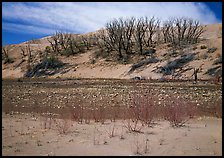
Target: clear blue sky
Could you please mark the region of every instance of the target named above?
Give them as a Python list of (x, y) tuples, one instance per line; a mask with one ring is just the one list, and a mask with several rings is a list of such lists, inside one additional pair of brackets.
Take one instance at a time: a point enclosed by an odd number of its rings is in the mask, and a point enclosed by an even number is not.
[(106, 22), (112, 18), (115, 18), (123, 16), (134, 16), (136, 17), (148, 15), (152, 15), (161, 18), (162, 20), (174, 16), (186, 16), (200, 20), (203, 24), (222, 23), (222, 2), (202, 2), (198, 3), (186, 2), (168, 2), (164, 3), (158, 2), (153, 3), (149, 2), (137, 3), (133, 2), (127, 3), (102, 3), (104, 2), (84, 3), (48, 3), (44, 2), (40, 3), (28, 2), (4, 2), (2, 5), (2, 45), (9, 44), (16, 44), (33, 39), (37, 39), (43, 37), (53, 34), (57, 30), (65, 31), (73, 33), (87, 33), (102, 28)]

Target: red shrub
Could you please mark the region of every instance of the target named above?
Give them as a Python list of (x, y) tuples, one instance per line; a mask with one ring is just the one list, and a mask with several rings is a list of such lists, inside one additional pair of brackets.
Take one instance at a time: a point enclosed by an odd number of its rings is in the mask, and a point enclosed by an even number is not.
[(175, 96), (170, 96), (166, 101), (165, 106), (163, 110), (164, 114), (164, 119), (170, 122), (171, 126), (175, 127), (179, 127), (184, 125), (184, 123), (185, 123), (196, 114), (196, 107), (193, 103), (185, 101), (184, 99), (179, 98)]

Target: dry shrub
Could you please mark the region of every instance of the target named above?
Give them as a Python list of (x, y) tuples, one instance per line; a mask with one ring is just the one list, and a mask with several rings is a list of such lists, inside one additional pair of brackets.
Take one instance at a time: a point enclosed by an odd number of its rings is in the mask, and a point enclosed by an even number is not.
[(42, 118), (41, 119), (42, 121), (41, 125), (43, 125), (43, 128), (46, 129), (51, 129), (53, 124), (55, 120), (54, 119), (54, 114), (52, 113), (43, 113), (41, 114)]
[(130, 131), (137, 132), (141, 132), (142, 127), (145, 125), (150, 126), (152, 123), (155, 117), (156, 111), (156, 107), (154, 104), (154, 100), (152, 96), (149, 91), (145, 92), (143, 91), (139, 91), (139, 93), (135, 93), (131, 96), (132, 102), (132, 103), (127, 110), (127, 118), (125, 127)]
[(197, 113), (197, 109), (194, 103), (188, 102), (183, 99), (180, 98), (175, 96), (172, 96), (167, 99), (165, 106), (163, 110), (164, 118), (165, 120), (169, 121), (172, 127), (180, 127), (184, 125), (189, 119), (194, 117)]
[(196, 112), (200, 115), (198, 116), (208, 116), (213, 117), (222, 118), (222, 99), (217, 99), (219, 100), (214, 100), (214, 102), (210, 103), (212, 102), (203, 102), (203, 105), (199, 106), (198, 107), (198, 111)]
[(215, 117), (222, 118), (222, 100), (218, 101), (214, 106), (214, 111)]
[(108, 114), (111, 121), (112, 122), (116, 122), (116, 119), (118, 119), (122, 116), (120, 116), (123, 111), (122, 111), (121, 107), (117, 104), (118, 105), (112, 105), (105, 110), (107, 110), (107, 114)]
[(55, 119), (56, 128), (59, 133), (62, 134), (68, 134), (71, 128), (73, 123), (71, 119), (72, 118), (68, 118), (64, 115), (61, 115), (61, 118), (59, 119)]
[(205, 45), (201, 45), (201, 49), (207, 49), (207, 46)]
[(88, 124), (90, 123), (91, 118), (91, 114), (92, 110), (90, 108), (86, 108), (84, 109), (83, 118), (85, 123)]
[(82, 105), (75, 106), (72, 111), (72, 119), (73, 121), (77, 121), (77, 122), (82, 124), (84, 121), (84, 117), (85, 107), (81, 104)]
[(115, 121), (111, 126), (110, 124), (108, 131), (106, 128), (105, 130), (108, 135), (109, 138), (115, 137), (115, 128), (116, 126)]
[(104, 107), (100, 106), (96, 108), (95, 107), (92, 114), (93, 116), (94, 121), (97, 122), (101, 122), (103, 124), (105, 121), (104, 111)]

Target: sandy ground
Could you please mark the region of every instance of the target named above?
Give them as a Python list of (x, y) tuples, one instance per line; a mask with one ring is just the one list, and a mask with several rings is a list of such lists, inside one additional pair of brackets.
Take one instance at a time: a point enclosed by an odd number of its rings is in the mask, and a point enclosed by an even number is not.
[[(2, 113), (2, 153), (4, 156), (13, 155), (38, 155), (45, 156), (49, 155), (53, 156), (60, 155), (192, 155), (209, 156), (222, 155), (222, 119), (206, 117), (189, 120), (184, 127), (174, 128), (170, 126), (169, 122), (161, 120), (156, 121), (152, 127), (143, 127), (140, 133), (127, 132), (129, 131), (123, 126), (127, 124), (123, 121), (119, 121), (113, 122), (107, 121), (103, 124), (91, 121), (90, 124), (79, 124), (76, 122), (66, 121), (68, 129), (67, 129), (65, 134), (60, 134), (58, 126), (56, 124), (60, 125), (61, 121), (56, 119), (49, 126), (50, 120), (45, 121), (44, 117), (34, 114), (8, 114)], [(112, 138), (111, 135), (114, 127), (114, 135)], [(47, 123), (45, 127), (44, 123)], [(48, 127), (52, 127), (49, 130)]]

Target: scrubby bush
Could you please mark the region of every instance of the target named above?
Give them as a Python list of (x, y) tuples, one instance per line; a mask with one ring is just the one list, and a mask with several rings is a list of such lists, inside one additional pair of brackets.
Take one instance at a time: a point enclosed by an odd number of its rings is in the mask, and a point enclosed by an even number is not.
[(165, 120), (169, 121), (172, 127), (180, 127), (184, 125), (189, 119), (193, 117), (197, 114), (197, 110), (196, 106), (192, 103), (178, 97), (174, 96), (169, 96), (171, 97), (167, 98), (165, 105), (163, 109), (163, 115)]
[(3, 62), (4, 60), (3, 64), (5, 64), (10, 63), (8, 64), (13, 63), (14, 63), (14, 60), (12, 58), (8, 57), (2, 57)]
[(144, 52), (143, 55), (150, 56), (154, 54), (155, 54), (156, 50), (154, 48), (150, 48), (150, 49)]
[(150, 58), (143, 60), (137, 63), (132, 65), (131, 69), (129, 70), (129, 74), (130, 73), (136, 70), (136, 69), (145, 65), (147, 65), (151, 63), (156, 63), (160, 61), (161, 60), (155, 57), (150, 57)]
[(64, 118), (60, 119), (56, 119), (55, 121), (56, 125), (56, 128), (60, 135), (61, 134), (68, 134), (70, 132), (72, 125), (72, 121), (69, 119)]
[(4, 61), (3, 64), (5, 64), (9, 63), (9, 64), (14, 62), (14, 60), (10, 57), (9, 56), (9, 47), (11, 46), (6, 46), (2, 47), (2, 60)]
[(197, 49), (197, 46), (196, 46), (191, 49), (195, 50)]
[(203, 45), (199, 48), (203, 49), (207, 49), (207, 46), (205, 45)]
[(209, 48), (207, 52), (210, 53), (212, 53), (216, 51), (218, 49), (215, 47), (211, 47), (213, 48)]
[(58, 68), (60, 68), (65, 64), (56, 58), (57, 57), (51, 56), (47, 56), (43, 58), (40, 63), (38, 63), (29, 69), (28, 70), (25, 75), (25, 77), (29, 77), (45, 75), (52, 75), (56, 72), (54, 71), (49, 73), (49, 72), (46, 71), (49, 70), (54, 70)]
[(46, 57), (42, 60), (40, 64), (40, 68), (48, 69), (52, 69), (59, 68), (64, 65), (59, 59), (54, 56), (49, 56), (47, 57)]
[(204, 53), (202, 56), (202, 59), (207, 59), (208, 57), (208, 53)]
[(208, 69), (206, 73), (204, 73), (212, 76), (219, 74), (221, 75), (222, 73), (222, 67), (221, 66), (218, 66)]
[(171, 57), (176, 57), (180, 54), (176, 51), (172, 51), (167, 54)]
[(214, 61), (213, 65), (222, 64), (222, 56), (219, 57), (219, 58)]
[(146, 125), (147, 126), (151, 126), (158, 112), (158, 108), (157, 110), (154, 100), (155, 101), (154, 97), (152, 95), (149, 91), (141, 91), (140, 89), (139, 93), (135, 93), (131, 94), (131, 103), (127, 109), (126, 118), (127, 118), (125, 126), (130, 132), (141, 132), (142, 127)]
[(172, 71), (178, 68), (180, 68), (187, 63), (193, 60), (195, 55), (195, 53), (190, 53), (192, 54), (187, 54), (183, 55), (179, 58), (172, 61), (169, 61), (164, 67), (160, 67), (158, 71), (156, 72), (163, 73), (165, 75), (169, 75), (173, 72)]
[(46, 46), (45, 49), (45, 53), (47, 54), (51, 54), (52, 52), (52, 50), (50, 46)]

